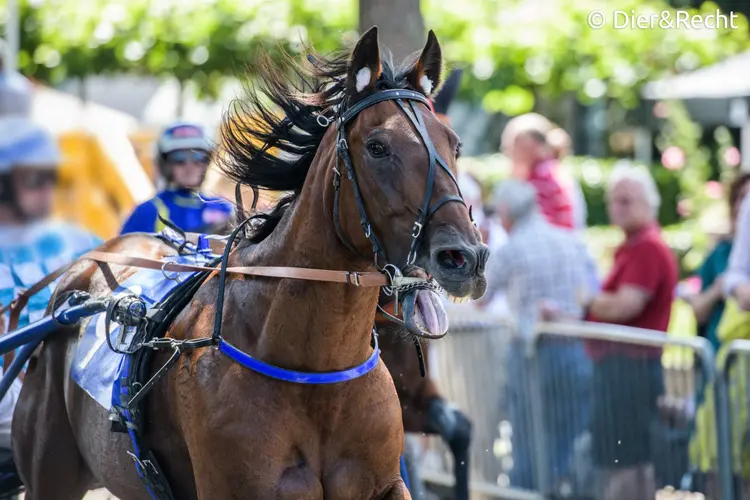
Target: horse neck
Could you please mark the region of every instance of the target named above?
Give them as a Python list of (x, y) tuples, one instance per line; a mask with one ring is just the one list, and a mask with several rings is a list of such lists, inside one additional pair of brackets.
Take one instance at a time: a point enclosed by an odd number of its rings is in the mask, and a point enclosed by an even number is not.
[[(249, 297), (235, 296), (234, 306), (241, 311), (239, 328), (233, 326), (231, 342), (244, 344), (249, 353), (265, 361), (285, 368), (316, 371), (328, 371), (345, 369), (363, 362), (371, 354), (370, 339), (378, 295), (378, 288), (357, 288), (351, 285), (290, 279), (267, 279), (259, 287), (252, 278), (246, 282), (251, 288)], [(371, 261), (353, 255), (344, 248), (336, 235), (331, 218), (332, 191), (327, 187), (325, 168), (315, 168), (320, 158), (316, 158), (300, 196), (268, 238), (261, 243), (238, 252), (237, 261), (229, 265), (281, 266), (336, 270), (373, 271)], [(247, 317), (247, 309), (252, 309), (250, 322)], [(227, 308), (225, 317), (233, 315)]]

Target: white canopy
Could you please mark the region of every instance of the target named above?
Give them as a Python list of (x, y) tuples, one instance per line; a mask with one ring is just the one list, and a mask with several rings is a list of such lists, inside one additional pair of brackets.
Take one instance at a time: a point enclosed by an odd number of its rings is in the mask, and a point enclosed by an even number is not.
[(750, 97), (750, 50), (731, 57), (713, 65), (689, 72), (646, 84), (643, 89), (642, 94), (644, 98), (652, 100), (671, 99), (726, 99)]

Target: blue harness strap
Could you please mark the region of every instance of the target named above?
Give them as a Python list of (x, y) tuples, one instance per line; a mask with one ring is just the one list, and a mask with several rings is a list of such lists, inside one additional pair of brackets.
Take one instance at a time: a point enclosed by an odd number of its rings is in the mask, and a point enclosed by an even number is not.
[(400, 473), (406, 487), (411, 493), (411, 489), (408, 475), (408, 471), (406, 465), (405, 456), (402, 454), (400, 458)]
[(374, 344), (373, 353), (365, 362), (355, 367), (341, 371), (321, 373), (301, 372), (277, 367), (263, 362), (240, 350), (222, 338), (219, 342), (219, 351), (234, 361), (251, 370), (273, 379), (300, 384), (313, 384), (317, 385), (338, 383), (350, 381), (360, 377), (372, 371), (378, 365), (380, 353), (377, 334), (373, 332)]

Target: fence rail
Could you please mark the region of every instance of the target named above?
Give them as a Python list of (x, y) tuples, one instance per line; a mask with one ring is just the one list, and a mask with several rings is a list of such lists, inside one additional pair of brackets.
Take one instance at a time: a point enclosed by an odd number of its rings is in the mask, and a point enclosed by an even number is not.
[[(430, 372), (446, 398), (464, 411), (474, 423), (471, 457), (472, 498), (534, 499), (547, 498), (625, 498), (626, 493), (612, 496), (612, 488), (630, 491), (631, 498), (653, 498), (650, 488), (705, 490), (705, 499), (734, 500), (737, 490), (734, 486), (731, 438), (731, 405), (737, 403), (728, 389), (733, 360), (750, 354), (750, 341), (736, 341), (718, 361), (709, 342), (699, 337), (668, 337), (662, 332), (586, 322), (536, 323), (529, 338), (521, 339), (510, 319), (464, 306), (448, 308), (452, 334), (430, 346)], [(695, 480), (699, 466), (692, 462), (697, 407), (709, 407), (717, 413), (710, 430), (716, 450), (710, 469), (702, 472), (711, 477), (702, 487)], [(453, 482), (449, 452), (437, 439), (424, 439), (420, 470), (426, 482), (447, 487)], [(678, 348), (690, 354), (682, 366), (664, 367), (661, 361), (662, 350)], [(643, 474), (628, 482), (631, 469)], [(707, 387), (715, 387), (714, 398), (707, 398)], [(627, 423), (640, 430), (635, 434), (629, 433)]]

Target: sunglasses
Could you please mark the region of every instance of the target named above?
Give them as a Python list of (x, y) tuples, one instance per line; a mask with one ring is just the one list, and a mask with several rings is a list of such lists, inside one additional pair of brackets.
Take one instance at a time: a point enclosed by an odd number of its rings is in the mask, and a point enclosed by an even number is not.
[(38, 190), (57, 184), (58, 178), (57, 173), (53, 171), (43, 171), (39, 172), (26, 172), (17, 176), (16, 181), (17, 185), (22, 189), (29, 190)]
[(172, 165), (181, 166), (185, 165), (190, 161), (202, 165), (208, 165), (211, 159), (210, 155), (201, 151), (176, 151), (166, 154), (166, 161)]

